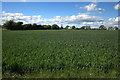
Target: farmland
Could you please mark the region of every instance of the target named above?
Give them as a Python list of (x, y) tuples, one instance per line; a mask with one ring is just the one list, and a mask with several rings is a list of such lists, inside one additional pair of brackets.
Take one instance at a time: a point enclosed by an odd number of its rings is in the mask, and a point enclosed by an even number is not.
[(99, 30), (22, 30), (14, 31), (4, 30), (3, 33), (2, 45), (3, 51), (2, 50), (3, 61), (2, 59), (3, 65), (3, 77), (21, 77), (28, 78), (26, 77), (33, 78), (83, 78), (114, 78), (118, 77), (118, 31)]

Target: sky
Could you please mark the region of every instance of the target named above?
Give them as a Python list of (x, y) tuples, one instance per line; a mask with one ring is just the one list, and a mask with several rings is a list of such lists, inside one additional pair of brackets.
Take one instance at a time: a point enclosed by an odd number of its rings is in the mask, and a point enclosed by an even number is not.
[(2, 19), (1, 17), (2, 22), (0, 24), (2, 24), (8, 20), (21, 21), (25, 23), (23, 24), (27, 24), (29, 23), (34, 24), (32, 23), (41, 24), (48, 24), (53, 25), (51, 24), (56, 24), (60, 25), (63, 24), (64, 28), (67, 25), (75, 25), (76, 27), (80, 27), (85, 25), (89, 25), (93, 27), (97, 27), (101, 25), (106, 25), (104, 26), (111, 27), (118, 26), (118, 21), (119, 17), (118, 13), (120, 9), (119, 5), (120, 5), (118, 2), (28, 2), (22, 1), (24, 2), (2, 2)]
[(3, 2), (90, 2), (94, 1), (101, 2), (119, 2), (119, 0), (0, 0)]

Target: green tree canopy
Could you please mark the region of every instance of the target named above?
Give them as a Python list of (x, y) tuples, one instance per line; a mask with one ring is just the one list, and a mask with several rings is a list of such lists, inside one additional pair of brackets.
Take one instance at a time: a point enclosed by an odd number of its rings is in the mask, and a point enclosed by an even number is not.
[(59, 29), (59, 26), (56, 24), (54, 24), (50, 27), (53, 29)]
[(114, 27), (116, 31), (117, 30), (120, 29), (118, 27)]
[(102, 25), (98, 28), (101, 30), (106, 30), (106, 27), (103, 25)]
[(72, 29), (75, 29), (77, 27), (73, 26), (72, 25)]
[(14, 30), (15, 26), (15, 22), (12, 20), (8, 21), (7, 22), (3, 24), (3, 27), (7, 29)]

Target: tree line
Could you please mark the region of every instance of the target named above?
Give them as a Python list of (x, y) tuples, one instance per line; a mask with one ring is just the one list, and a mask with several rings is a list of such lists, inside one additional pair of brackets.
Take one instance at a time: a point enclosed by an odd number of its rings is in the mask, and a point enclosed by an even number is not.
[(23, 24), (23, 22), (14, 22), (13, 20), (9, 20), (11, 21), (6, 21), (8, 22), (4, 23), (2, 27), (5, 28), (9, 30), (34, 30), (47, 29), (59, 29), (59, 26), (56, 24), (51, 25), (47, 25), (35, 24), (36, 23), (32, 24)]
[[(64, 29), (62, 25), (60, 28), (57, 24), (49, 25), (44, 25), (33, 23), (35, 24), (23, 24), (23, 22), (15, 22), (12, 20), (5, 22), (2, 26), (2, 28), (5, 28), (9, 30), (52, 30), (65, 29), (71, 29), (82, 30), (80, 29), (85, 30), (107, 30), (107, 28), (103, 25), (99, 26), (99, 28), (92, 28), (89, 26), (82, 26), (81, 28), (77, 28), (74, 26), (69, 26), (67, 25)], [(108, 27), (108, 30), (118, 30), (118, 27), (113, 27), (115, 28), (111, 27)]]

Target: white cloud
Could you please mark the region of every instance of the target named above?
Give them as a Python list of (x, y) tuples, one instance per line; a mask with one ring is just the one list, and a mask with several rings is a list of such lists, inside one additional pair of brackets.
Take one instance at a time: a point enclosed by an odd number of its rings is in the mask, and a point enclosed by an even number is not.
[(94, 11), (97, 5), (94, 4), (90, 4), (83, 7), (81, 7), (79, 8), (87, 9), (87, 11)]
[(113, 27), (118, 26), (116, 27), (120, 26), (120, 17), (116, 17), (114, 18), (109, 18), (107, 22), (100, 21), (96, 22), (83, 22), (82, 24), (87, 26), (91, 26), (93, 28), (97, 28), (101, 25), (105, 25), (107, 27)]
[(116, 4), (118, 5), (114, 5), (116, 6), (114, 7), (116, 10), (120, 10), (120, 3)]
[(91, 28), (99, 28), (100, 25), (104, 25), (104, 22), (83, 22), (83, 25), (87, 26), (91, 26)]
[(93, 25), (95, 23), (93, 22), (83, 22), (84, 25)]
[(2, 13), (1, 24), (2, 24), (7, 21), (10, 20), (18, 21), (22, 21), (22, 22), (26, 23), (31, 20), (31, 16), (24, 16), (24, 14), (22, 13), (7, 13), (4, 11), (2, 11)]
[(118, 25), (118, 24), (120, 17), (113, 18), (109, 18), (108, 21), (109, 22), (102, 22), (105, 20), (100, 17), (96, 16), (91, 16), (88, 14), (80, 13), (76, 15), (68, 16), (64, 17), (60, 16), (56, 16), (52, 18), (48, 19), (47, 18), (43, 18), (43, 17), (39, 15), (31, 16), (24, 16), (24, 14), (22, 13), (6, 13), (4, 10), (2, 13), (3, 15), (0, 19), (1, 20), (0, 24), (2, 24), (7, 21), (9, 20), (20, 21), (21, 21), (25, 24), (31, 23), (31, 24), (35, 23), (40, 24), (59, 24), (57, 25), (61, 24), (65, 24), (74, 25), (72, 24), (79, 25), (89, 25), (93, 27), (94, 27), (98, 26), (97, 27), (103, 24), (105, 24), (103, 25), (110, 27), (108, 26), (113, 26)]
[(20, 13), (5, 13), (5, 11), (1, 12), (4, 14), (1, 15), (6, 16), (22, 16), (24, 14)]
[(43, 17), (39, 15), (29, 16), (24, 16), (24, 14), (22, 13), (7, 13), (4, 11), (2, 11), (2, 15), (3, 15), (0, 19), (1, 20), (2, 20), (0, 23), (1, 24), (2, 24), (7, 21), (9, 20), (20, 21), (21, 21), (25, 24), (31, 23), (31, 24), (35, 23), (40, 24), (59, 24), (57, 25), (63, 24), (67, 25), (67, 24), (71, 25), (75, 24), (73, 25), (90, 25), (92, 27), (98, 27), (103, 24), (104, 25), (108, 27), (113, 26), (113, 27), (119, 24), (117, 23), (120, 22), (119, 19), (120, 21), (120, 17), (113, 18), (109, 18), (107, 22), (104, 22), (104, 19), (100, 17), (96, 16), (90, 16), (89, 13), (80, 13), (76, 15), (68, 16), (64, 17), (60, 16), (56, 16), (52, 18), (48, 19), (47, 18), (43, 18)]
[(77, 13), (80, 15), (88, 15), (92, 13), (89, 12), (85, 12), (87, 13)]
[(110, 27), (113, 26), (113, 27), (118, 25), (120, 22), (120, 17), (116, 17), (114, 18), (110, 18), (108, 19), (108, 23), (105, 24)]
[(22, 21), (26, 23), (47, 23), (45, 24), (52, 23), (59, 23), (74, 24), (80, 24), (82, 22), (94, 22), (102, 20), (100, 17), (95, 16), (91, 16), (87, 14), (81, 14), (69, 16), (66, 17), (56, 16), (55, 17), (50, 19), (42, 18), (43, 17), (39, 15), (33, 16), (24, 16), (24, 14), (22, 13), (7, 13), (3, 11), (2, 14), (3, 12), (3, 17), (1, 18), (4, 24), (5, 21), (11, 20), (18, 21)]
[(59, 19), (60, 18), (62, 17), (60, 16), (55, 16), (55, 18)]
[(86, 9), (88, 11), (105, 11), (105, 10), (101, 8), (97, 8), (97, 5), (93, 3), (90, 4), (83, 7), (79, 7), (82, 9)]
[(90, 16), (86, 14), (77, 14), (79, 15), (74, 15), (65, 17), (57, 16), (54, 18), (45, 20), (49, 23), (59, 23), (72, 24), (81, 24), (83, 22), (96, 22), (102, 20), (104, 20), (99, 17), (95, 16)]
[(67, 23), (73, 23), (80, 24), (82, 22), (96, 22), (101, 20), (101, 18), (96, 16), (92, 16), (83, 14), (81, 14), (77, 15), (75, 17), (75, 15), (63, 18), (65, 19), (63, 20)]
[(97, 11), (105, 11), (105, 9), (99, 8), (94, 9)]

